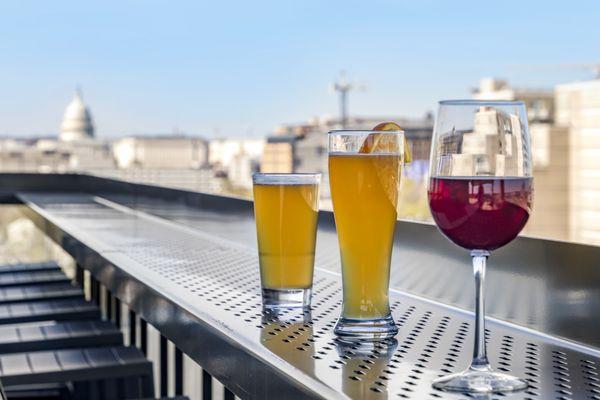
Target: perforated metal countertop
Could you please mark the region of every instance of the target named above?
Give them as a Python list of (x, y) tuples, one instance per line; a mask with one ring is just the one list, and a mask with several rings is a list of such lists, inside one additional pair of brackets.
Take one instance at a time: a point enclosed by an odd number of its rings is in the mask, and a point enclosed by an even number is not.
[[(468, 397), (440, 392), (431, 388), (430, 381), (443, 374), (461, 370), (468, 364), (471, 354), (473, 322), (470, 313), (397, 291), (391, 297), (393, 315), (400, 328), (397, 341), (372, 348), (362, 346), (344, 347), (335, 342), (332, 330), (340, 311), (341, 299), (341, 279), (336, 273), (319, 268), (315, 275), (313, 306), (310, 313), (296, 314), (292, 311), (276, 316), (262, 312), (256, 251), (251, 247), (228, 241), (203, 230), (201, 221), (195, 228), (186, 227), (91, 195), (25, 194), (19, 196), (31, 209), (36, 218), (59, 243), (76, 240), (81, 246), (91, 249), (103, 259), (132, 276), (199, 321), (214, 328), (226, 343), (260, 361), (265, 370), (247, 369), (238, 363), (218, 360), (220, 354), (190, 354), (194, 359), (205, 360), (212, 356), (210, 366), (218, 365), (216, 375), (242, 398), (261, 398), (271, 384), (269, 376), (276, 376), (310, 397), (386, 399), (460, 399)], [(526, 378), (530, 383), (530, 390), (509, 396), (496, 395), (478, 398), (551, 399), (600, 399), (600, 360), (598, 351), (493, 320), (488, 325), (488, 347), (490, 360), (495, 368)], [(165, 307), (151, 323), (162, 324), (166, 321), (182, 330), (193, 328), (194, 320), (179, 320)], [(320, 254), (316, 262), (317, 268), (336, 259), (330, 254)], [(126, 288), (122, 291), (136, 302), (140, 302)], [(248, 374), (250, 378), (240, 380), (241, 374)], [(186, 339), (202, 341), (201, 337)]]

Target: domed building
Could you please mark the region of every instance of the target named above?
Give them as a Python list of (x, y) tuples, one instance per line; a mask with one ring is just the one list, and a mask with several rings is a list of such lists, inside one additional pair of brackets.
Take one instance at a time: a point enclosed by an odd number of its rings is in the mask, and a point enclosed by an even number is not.
[(77, 90), (73, 99), (66, 108), (60, 128), (59, 140), (69, 142), (82, 140), (92, 138), (94, 137), (94, 128), (90, 112), (82, 99), (80, 91)]

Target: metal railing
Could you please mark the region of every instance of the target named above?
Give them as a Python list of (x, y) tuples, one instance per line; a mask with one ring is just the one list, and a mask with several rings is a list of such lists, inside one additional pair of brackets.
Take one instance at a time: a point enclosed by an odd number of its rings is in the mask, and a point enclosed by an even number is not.
[[(112, 322), (123, 331), (127, 339), (126, 345), (138, 347), (148, 358), (149, 354), (148, 349), (152, 339), (148, 336), (148, 323), (135, 312), (124, 304), (93, 276), (84, 269), (80, 264), (76, 264), (75, 282), (84, 287), (88, 300), (92, 301), (100, 307), (104, 319)], [(213, 378), (206, 370), (201, 370), (198, 378), (201, 382), (201, 392), (184, 393), (184, 353), (175, 344), (171, 342), (174, 349), (173, 355), (169, 357), (169, 340), (161, 334), (155, 344), (158, 348), (158, 359), (154, 359), (157, 368), (159, 379), (154, 385), (158, 390), (157, 396), (164, 397), (171, 395), (176, 396), (190, 395), (194, 398), (200, 398), (204, 400), (214, 399), (213, 392)], [(224, 386), (222, 396), (223, 400), (232, 400), (236, 396)]]
[[(472, 317), (469, 312), (472, 280), (465, 254), (451, 246), (432, 226), (398, 221), (392, 276), (392, 310), (400, 329), (397, 343), (389, 348), (376, 348), (367, 353), (338, 346), (331, 331), (339, 312), (341, 293), (336, 237), (331, 213), (320, 213), (313, 308), (310, 314), (293, 315), (287, 320), (278, 320), (261, 310), (253, 232), (252, 205), (247, 201), (84, 176), (62, 176), (50, 183), (37, 177), (0, 176), (7, 198), (15, 198), (28, 206), (27, 215), (90, 273), (77, 272), (78, 280), (84, 275), (93, 299), (100, 302), (108, 317), (126, 321), (122, 326), (145, 353), (149, 351), (149, 323), (159, 331), (158, 348), (161, 393), (172, 385), (177, 393), (183, 387), (185, 371), (184, 353), (206, 368), (197, 381), (212, 382), (209, 373), (228, 387), (225, 397), (260, 398), (306, 397), (325, 398), (439, 398), (428, 383), (439, 374), (458, 370), (468, 362)], [(598, 387), (594, 373), (600, 364), (600, 327), (597, 321), (600, 280), (600, 249), (595, 247), (521, 237), (495, 255), (490, 266), (490, 321), (488, 335), (491, 357), (496, 367), (528, 378), (532, 388), (513, 398), (593, 398)], [(170, 341), (179, 349), (169, 356)], [(174, 364), (172, 376), (165, 372)]]

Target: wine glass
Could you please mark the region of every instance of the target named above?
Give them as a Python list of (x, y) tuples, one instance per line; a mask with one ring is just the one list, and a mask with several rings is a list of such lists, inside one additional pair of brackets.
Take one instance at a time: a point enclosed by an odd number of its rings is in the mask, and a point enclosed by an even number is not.
[(524, 227), (531, 211), (533, 191), (531, 151), (526, 109), (522, 102), (512, 101), (451, 100), (440, 102), (432, 141), (428, 195), (430, 210), (437, 226), (446, 237), (456, 244), (471, 252), (476, 289), (475, 316), (475, 342), (472, 362), (467, 370), (439, 378), (432, 383), (434, 387), (441, 390), (474, 393), (505, 392), (524, 389), (528, 386), (524, 380), (492, 370), (486, 355), (484, 297), (484, 282), (486, 262), (492, 251), (512, 241)]

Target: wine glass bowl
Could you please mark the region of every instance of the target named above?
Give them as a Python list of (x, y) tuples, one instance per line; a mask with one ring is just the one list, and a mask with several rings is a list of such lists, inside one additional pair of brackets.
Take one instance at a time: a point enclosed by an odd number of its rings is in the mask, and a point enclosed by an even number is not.
[(522, 102), (512, 101), (451, 100), (441, 101), (433, 135), (429, 174), (428, 200), (433, 219), (440, 230), (449, 240), (471, 252), (476, 287), (475, 328), (475, 343), (472, 362), (467, 370), (439, 378), (432, 383), (434, 387), (441, 390), (473, 393), (506, 392), (525, 389), (528, 385), (524, 380), (494, 371), (487, 359), (485, 339), (484, 283), (486, 262), (490, 252), (509, 243), (519, 234), (528, 220), (532, 208), (533, 187), (530, 140), (525, 107)]
[(491, 251), (503, 246), (513, 240), (526, 224), (530, 214), (532, 199), (532, 178), (507, 177), (475, 178), (434, 177), (430, 181), (428, 196), (431, 213), (437, 225), (444, 235), (457, 245), (470, 250), (476, 249)]

